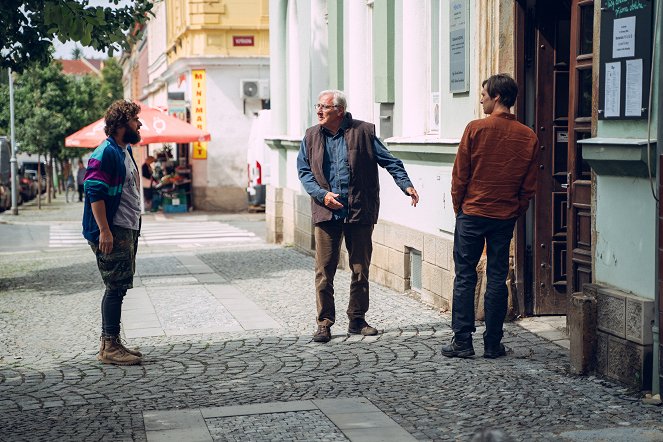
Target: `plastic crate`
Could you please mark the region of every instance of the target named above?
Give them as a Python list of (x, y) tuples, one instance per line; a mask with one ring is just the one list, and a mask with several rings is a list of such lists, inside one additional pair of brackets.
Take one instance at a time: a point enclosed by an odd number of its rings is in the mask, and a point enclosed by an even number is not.
[(165, 204), (164, 203), (163, 208), (164, 213), (183, 213), (187, 212), (187, 205), (185, 204), (174, 205), (170, 204)]
[(180, 193), (175, 196), (169, 197), (165, 196), (163, 200), (163, 209), (164, 213), (182, 213), (187, 212), (187, 201), (186, 194)]

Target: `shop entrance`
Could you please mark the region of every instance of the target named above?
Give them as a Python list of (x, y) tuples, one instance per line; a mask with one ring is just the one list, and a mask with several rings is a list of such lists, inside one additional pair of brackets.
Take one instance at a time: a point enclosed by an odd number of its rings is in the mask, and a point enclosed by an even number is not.
[(582, 160), (581, 147), (577, 141), (591, 136), (592, 108), (592, 56), (594, 2), (585, 0), (524, 0), (518, 2), (517, 11), (518, 28), (517, 44), (518, 61), (517, 78), (521, 92), (517, 105), (519, 119), (536, 131), (539, 141), (539, 175), (535, 197), (525, 220), (519, 222), (517, 239), (517, 266), (520, 271), (523, 294), (518, 293), (526, 314), (543, 315), (566, 314), (568, 300), (573, 293), (581, 292), (583, 283), (591, 282), (591, 178), (589, 166)]

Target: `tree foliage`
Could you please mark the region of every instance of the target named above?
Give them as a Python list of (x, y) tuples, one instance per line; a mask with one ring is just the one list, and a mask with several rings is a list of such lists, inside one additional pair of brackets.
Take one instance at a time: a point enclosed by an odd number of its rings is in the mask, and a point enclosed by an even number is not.
[(57, 38), (63, 42), (72, 40), (100, 51), (108, 51), (110, 58), (116, 50), (128, 49), (140, 36), (135, 31), (150, 17), (153, 2), (149, 0), (133, 0), (130, 5), (118, 7), (119, 0), (110, 0), (116, 7), (90, 6), (88, 0), (1, 0), (0, 5), (0, 67), (20, 72), (32, 64), (48, 64), (52, 55), (52, 39)]
[[(108, 105), (113, 101), (122, 97), (121, 69), (116, 60), (110, 59), (105, 61), (101, 77), (92, 75), (72, 76), (63, 74), (59, 63), (54, 62), (44, 67), (35, 66), (25, 70), (22, 74), (15, 74), (14, 89), (16, 139), (20, 146), (21, 151), (46, 155), (58, 159), (73, 158), (83, 154), (83, 149), (64, 148), (65, 137), (102, 117)], [(9, 100), (6, 73), (0, 88), (0, 134), (9, 134)]]

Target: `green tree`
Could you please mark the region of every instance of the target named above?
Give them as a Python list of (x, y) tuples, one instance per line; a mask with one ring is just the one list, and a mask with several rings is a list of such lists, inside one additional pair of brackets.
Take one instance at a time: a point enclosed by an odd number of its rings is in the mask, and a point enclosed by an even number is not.
[(80, 60), (82, 57), (83, 59), (83, 51), (81, 47), (77, 45), (72, 49), (71, 54), (71, 58), (74, 60)]
[(45, 65), (52, 59), (51, 39), (56, 38), (62, 41), (72, 40), (100, 51), (108, 50), (109, 56), (122, 49), (128, 49), (140, 36), (134, 31), (150, 18), (153, 1), (149, 0), (133, 0), (129, 6), (117, 7), (119, 0), (110, 0), (116, 7), (89, 6), (89, 0), (1, 0), (0, 5), (0, 67), (20, 72), (34, 63)]
[(99, 107), (104, 110), (115, 100), (123, 98), (124, 90), (123, 92), (122, 77), (123, 73), (121, 67), (115, 58), (110, 58), (105, 61), (104, 66), (101, 72), (101, 85), (99, 91)]

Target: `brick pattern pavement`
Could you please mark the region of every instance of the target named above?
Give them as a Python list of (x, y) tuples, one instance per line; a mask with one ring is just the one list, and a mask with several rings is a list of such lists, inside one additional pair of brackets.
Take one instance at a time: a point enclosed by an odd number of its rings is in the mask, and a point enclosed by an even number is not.
[[(568, 351), (512, 323), (506, 326), (505, 343), (513, 350), (507, 358), (483, 360), (480, 329), (475, 342), (478, 356), (471, 360), (446, 359), (439, 355), (439, 347), (450, 338), (450, 316), (431, 309), (406, 296), (373, 284), (368, 321), (384, 332), (376, 337), (346, 336), (347, 319), (342, 315), (347, 304), (348, 272), (339, 271), (336, 283), (339, 322), (332, 328), (334, 339), (325, 345), (310, 342), (314, 326), (313, 259), (292, 249), (254, 242), (216, 249), (195, 250), (198, 258), (280, 324), (281, 328), (180, 336), (161, 336), (132, 339), (130, 345), (139, 345), (146, 357), (143, 366), (119, 367), (101, 365), (93, 358), (98, 345), (99, 309), (102, 287), (91, 252), (78, 250), (0, 255), (0, 406), (0, 436), (1, 440), (147, 440), (143, 413), (153, 410), (171, 410), (304, 400), (365, 397), (418, 440), (468, 440), (478, 427), (502, 428), (514, 440), (570, 440), (569, 431), (609, 428), (645, 428), (661, 430), (662, 409), (645, 407), (623, 387), (592, 377), (575, 377), (568, 373)], [(140, 281), (177, 274), (188, 277), (194, 275), (175, 254), (162, 251), (139, 256)], [(170, 285), (159, 284), (166, 293)]]

